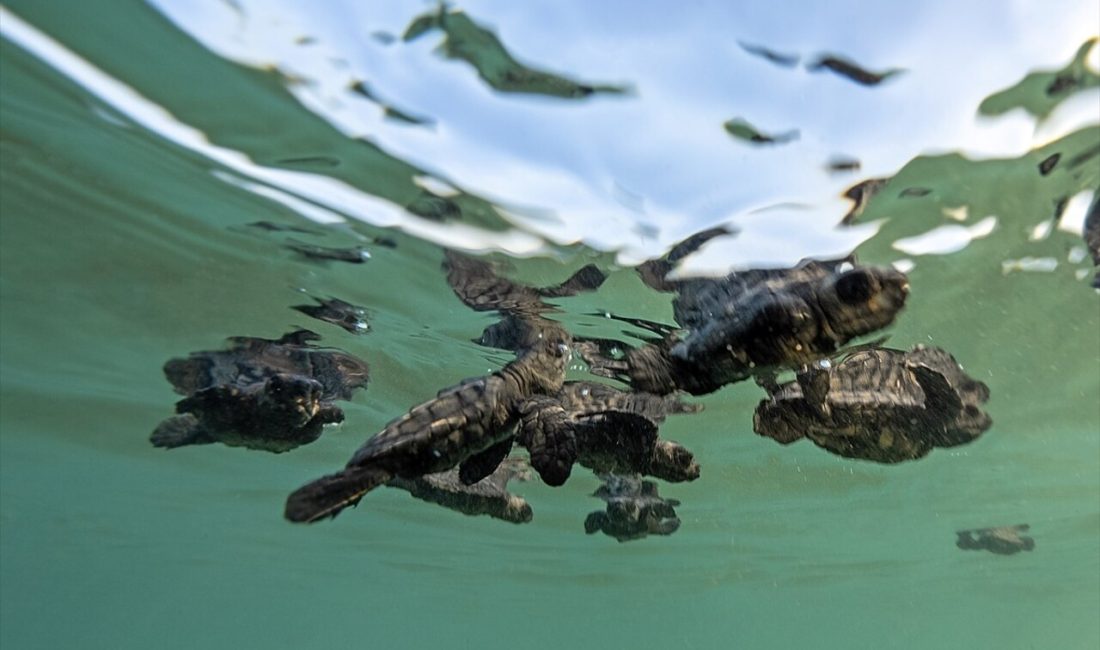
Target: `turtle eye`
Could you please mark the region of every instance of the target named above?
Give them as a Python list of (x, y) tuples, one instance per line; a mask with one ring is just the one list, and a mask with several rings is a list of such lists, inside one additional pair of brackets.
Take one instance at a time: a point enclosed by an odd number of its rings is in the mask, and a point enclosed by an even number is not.
[(876, 292), (878, 288), (878, 283), (872, 274), (865, 269), (848, 271), (843, 274), (836, 280), (835, 287), (837, 295), (842, 301), (848, 304), (856, 304), (868, 301)]

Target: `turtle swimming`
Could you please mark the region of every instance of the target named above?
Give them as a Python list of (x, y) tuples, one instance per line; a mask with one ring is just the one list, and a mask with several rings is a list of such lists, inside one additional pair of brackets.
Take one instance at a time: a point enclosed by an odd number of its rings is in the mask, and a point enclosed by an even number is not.
[(991, 426), (992, 420), (980, 407), (989, 397), (988, 386), (968, 376), (950, 354), (939, 348), (917, 346), (909, 351), (880, 348), (855, 352), (836, 365), (818, 366), (799, 373), (797, 380), (774, 387), (769, 398), (759, 403), (754, 415), (754, 431), (783, 444), (789, 444), (804, 437), (834, 454), (884, 463), (895, 463), (924, 457), (935, 447), (952, 447), (972, 442)]
[(460, 466), (462, 482), (473, 483), (491, 473), (507, 455), (512, 445), (512, 427), (518, 421), (520, 405), (532, 395), (553, 393), (561, 388), (569, 355), (568, 340), (547, 336), (502, 369), (483, 377), (467, 380), (443, 391), (388, 424), (360, 448), (342, 471), (315, 480), (292, 493), (287, 501), (285, 515), (292, 522), (311, 522), (335, 515), (348, 506), (357, 504), (368, 491), (395, 478), (412, 479), (449, 470), (461, 464), (473, 470), (464, 472)]
[[(659, 394), (683, 390), (695, 395), (711, 393), (727, 384), (753, 377), (766, 382), (779, 370), (796, 368), (832, 355), (851, 340), (890, 325), (903, 307), (908, 294), (907, 276), (895, 269), (858, 266), (847, 259), (827, 262), (808, 260), (788, 269), (753, 269), (735, 272), (718, 279), (667, 280), (658, 273), (668, 265), (663, 259), (645, 264), (639, 274), (656, 289), (678, 291), (673, 303), (674, 317), (684, 332), (670, 334), (659, 342), (628, 350), (621, 359), (609, 358), (597, 345), (583, 344), (578, 348), (594, 374), (622, 380), (637, 390)], [(724, 231), (714, 228), (688, 239), (669, 254), (682, 257)]]
[(321, 435), (323, 424), (343, 422), (343, 410), (329, 402), (322, 401), (323, 387), (320, 382), (300, 375), (277, 374), (258, 382), (242, 386), (220, 385), (203, 389), (177, 403), (177, 415), (164, 420), (150, 436), (154, 446), (169, 448), (187, 445), (220, 442), (230, 446), (240, 446), (275, 452), (283, 452), (314, 441)]
[(678, 530), (681, 522), (673, 508), (681, 503), (674, 499), (665, 499), (658, 496), (657, 485), (636, 475), (623, 475), (608, 474), (600, 476), (604, 482), (593, 495), (607, 502), (605, 510), (592, 512), (586, 518), (584, 524), (587, 535), (602, 532), (622, 542), (640, 539), (652, 534), (669, 535)]
[(956, 547), (965, 550), (986, 550), (996, 554), (1010, 555), (1023, 551), (1032, 551), (1035, 546), (1034, 538), (1020, 534), (1029, 530), (1030, 526), (1026, 524), (1019, 525), (957, 531)]
[(267, 451), (282, 452), (313, 441), (321, 435), (323, 425), (343, 421), (343, 412), (332, 401), (350, 398), (354, 390), (367, 386), (369, 368), (365, 362), (342, 351), (316, 347), (310, 343), (320, 337), (307, 330), (296, 330), (274, 340), (250, 337), (234, 337), (227, 350), (195, 352), (188, 357), (171, 359), (164, 365), (164, 372), (176, 391), (187, 396), (176, 404), (177, 415), (164, 420), (155, 430), (150, 439), (155, 446), (168, 448), (217, 442)]

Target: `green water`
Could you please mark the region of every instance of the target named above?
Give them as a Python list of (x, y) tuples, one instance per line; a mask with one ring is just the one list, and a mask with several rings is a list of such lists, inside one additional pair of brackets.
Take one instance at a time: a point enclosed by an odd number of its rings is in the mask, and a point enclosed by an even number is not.
[[(921, 156), (900, 170), (893, 183), (933, 189), (920, 199), (876, 198), (861, 219), (892, 218), (858, 251), (865, 262), (892, 262), (891, 242), (945, 223), (941, 208), (969, 204), (968, 224), (995, 213), (998, 228), (955, 254), (917, 257), (908, 309), (890, 333), (896, 348), (929, 342), (945, 347), (990, 388), (993, 428), (973, 444), (891, 468), (833, 457), (807, 443), (783, 447), (751, 433), (751, 411), (763, 393), (740, 383), (701, 399), (703, 414), (669, 419), (662, 434), (692, 448), (704, 471), (695, 483), (662, 486), (662, 495), (682, 501), (678, 533), (624, 544), (582, 532), (598, 480), (579, 472), (561, 489), (528, 482), (517, 488), (535, 508), (534, 522), (521, 526), (459, 515), (383, 489), (334, 522), (306, 527), (283, 522), (280, 509), (289, 490), (342, 464), (367, 435), (440, 388), (502, 366), (510, 355), (470, 343), (493, 318), (464, 308), (446, 286), (437, 244), (362, 223), (334, 228), (317, 243), (351, 245), (358, 235), (393, 237), (396, 249), (372, 245), (369, 263), (317, 265), (279, 246), (283, 236), (239, 228), (260, 219), (308, 225), (295, 211), (212, 175), (232, 170), (129, 121), (92, 92), (6, 38), (0, 44), (0, 644), (7, 648), (417, 648), (439, 645), (461, 648), (1100, 648), (1100, 301), (1068, 254), (1083, 246), (1079, 235), (1058, 230), (1039, 242), (1027, 236), (1058, 198), (1100, 186), (1100, 157), (1040, 178), (1035, 165), (1056, 149), (1066, 160), (1099, 144), (1100, 128), (1081, 128), (1019, 159), (975, 161), (956, 155)], [(257, 164), (324, 154), (342, 162), (325, 173), (399, 206), (415, 199), (417, 166), (342, 135), (295, 102), (275, 75), (231, 63), (208, 52), (143, 4), (101, 5), (8, 4), (13, 12), (203, 133), (210, 143), (244, 153)], [(308, 327), (372, 364), (372, 385), (344, 407), (348, 419), (312, 444), (281, 456), (215, 445), (160, 451), (147, 438), (176, 399), (160, 370), (167, 358), (217, 346), (230, 335), (276, 337), (294, 326)], [(598, 293), (560, 300), (563, 320), (577, 333), (617, 336), (620, 326), (588, 314), (603, 310), (668, 322), (669, 296), (652, 293), (606, 251), (553, 246), (554, 258), (512, 259), (515, 276), (549, 285), (591, 260), (612, 273)], [(1027, 522), (1037, 545), (1034, 552), (1005, 557), (956, 549), (954, 530)], [(298, 288), (367, 306), (372, 333), (357, 337), (288, 309), (304, 300)], [(490, 202), (470, 194), (459, 201), (468, 222), (499, 231), (505, 223)], [(1028, 256), (1058, 258), (1054, 272), (1002, 272), (1002, 261)]]

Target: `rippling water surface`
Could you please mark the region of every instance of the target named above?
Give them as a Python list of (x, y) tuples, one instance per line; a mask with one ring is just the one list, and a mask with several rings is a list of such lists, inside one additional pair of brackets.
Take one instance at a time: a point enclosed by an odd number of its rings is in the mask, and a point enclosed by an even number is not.
[[(675, 9), (621, 2), (539, 7), (487, 0), (441, 9), (420, 3), (119, 1), (93, 3), (8, 2), (0, 11), (0, 326), (2, 386), (0, 413), (0, 645), (6, 648), (387, 647), (685, 647), (1096, 648), (1100, 642), (1100, 306), (1081, 228), (1100, 183), (1100, 88), (1093, 37), (1100, 17), (1094, 2), (775, 5), (741, 8), (715, 3)], [(846, 254), (908, 270), (913, 294), (890, 334), (890, 346), (941, 345), (990, 388), (993, 427), (976, 442), (893, 467), (834, 457), (806, 442), (783, 447), (752, 433), (752, 410), (764, 394), (748, 381), (700, 398), (704, 413), (669, 419), (661, 434), (691, 447), (703, 467), (699, 481), (661, 486), (662, 495), (682, 501), (676, 534), (624, 543), (582, 531), (599, 480), (580, 471), (561, 489), (530, 482), (514, 486), (534, 506), (535, 520), (522, 526), (464, 516), (382, 489), (333, 523), (294, 527), (280, 517), (289, 490), (342, 464), (367, 436), (438, 389), (501, 367), (512, 355), (471, 342), (494, 318), (462, 306), (439, 270), (445, 246), (508, 262), (508, 275), (538, 285), (555, 284), (588, 262), (611, 274), (599, 291), (555, 301), (573, 333), (631, 341), (642, 332), (603, 313), (671, 322), (670, 296), (645, 288), (632, 267), (693, 233), (720, 223), (738, 229), (685, 261), (682, 274), (711, 273)], [(177, 399), (160, 369), (168, 358), (217, 347), (229, 336), (275, 337), (304, 326), (371, 364), (371, 386), (344, 405), (347, 419), (314, 443), (280, 455), (216, 445), (156, 450), (147, 437)], [(1035, 551), (1006, 557), (956, 549), (956, 529), (1030, 523)], [(370, 331), (356, 335), (293, 310), (307, 295), (339, 298), (364, 307)], [(317, 262), (286, 247), (294, 242), (366, 250), (366, 263)], [(829, 54), (888, 75), (871, 86), (814, 65)], [(855, 213), (843, 190), (870, 177), (891, 179)], [(272, 231), (248, 225), (260, 220), (307, 231)], [(859, 170), (828, 170), (841, 160), (858, 160)], [(569, 376), (590, 377), (578, 358)]]

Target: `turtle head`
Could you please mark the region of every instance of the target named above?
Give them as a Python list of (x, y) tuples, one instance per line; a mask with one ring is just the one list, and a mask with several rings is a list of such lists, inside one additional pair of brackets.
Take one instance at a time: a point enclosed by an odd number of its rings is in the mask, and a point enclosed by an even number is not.
[(831, 331), (839, 338), (836, 343), (841, 344), (855, 337), (873, 332), (891, 324), (905, 304), (909, 290), (908, 277), (895, 269), (875, 267), (858, 267), (840, 273), (826, 282), (819, 294), (819, 304)]
[(754, 413), (753, 429), (759, 435), (770, 438), (781, 444), (790, 444), (804, 437), (805, 424), (807, 420), (807, 414), (800, 412), (801, 400), (783, 399), (763, 400), (757, 407)]
[(522, 351), (518, 359), (514, 362), (522, 379), (530, 392), (544, 394), (555, 393), (562, 388), (565, 377), (565, 367), (571, 356), (571, 339), (564, 329), (557, 327), (545, 329), (531, 345)]
[(308, 377), (290, 374), (276, 374), (269, 378), (265, 383), (260, 400), (263, 407), (286, 418), (295, 427), (305, 426), (320, 410), (323, 388), (321, 383)]

